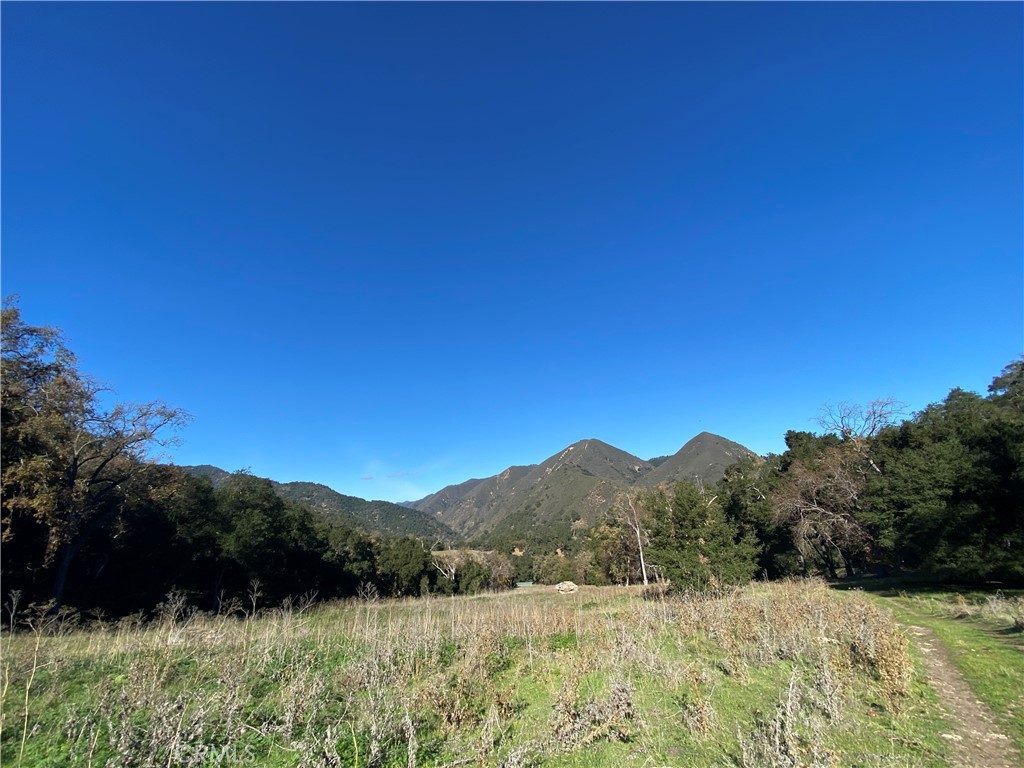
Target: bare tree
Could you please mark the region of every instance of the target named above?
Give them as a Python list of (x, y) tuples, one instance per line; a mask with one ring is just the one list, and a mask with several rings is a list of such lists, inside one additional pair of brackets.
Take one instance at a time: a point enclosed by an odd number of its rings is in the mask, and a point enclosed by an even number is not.
[(787, 470), (780, 486), (773, 495), (772, 508), (776, 523), (789, 527), (798, 550), (805, 559), (814, 556), (821, 560), (832, 577), (836, 578), (838, 565), (842, 563), (848, 575), (853, 575), (854, 554), (868, 549), (872, 538), (860, 521), (861, 503), (869, 472), (882, 473), (871, 455), (871, 440), (883, 429), (896, 423), (906, 410), (904, 404), (890, 397), (873, 401), (866, 406), (848, 403), (824, 406), (817, 422), (826, 432), (839, 437), (839, 442), (823, 442), (813, 454), (796, 459)]
[(643, 584), (647, 586), (649, 582), (648, 577), (644, 553), (644, 546), (647, 535), (640, 523), (640, 516), (637, 508), (635, 495), (629, 494), (626, 499), (626, 503), (630, 511), (630, 515), (627, 519), (627, 523), (633, 531), (636, 537)]
[(445, 556), (441, 556), (440, 552), (432, 552), (431, 564), (444, 578), (453, 583), (455, 582), (459, 564), (457, 553), (450, 551), (445, 551)]
[(828, 433), (836, 434), (857, 452), (865, 457), (868, 464), (875, 472), (882, 472), (868, 454), (868, 441), (886, 427), (896, 424), (907, 411), (906, 405), (892, 397), (888, 397), (870, 402), (867, 406), (844, 402), (836, 405), (828, 404), (824, 406), (817, 420), (818, 424)]
[(866, 480), (862, 459), (846, 446), (838, 444), (826, 447), (817, 458), (793, 462), (786, 474), (783, 481), (772, 497), (772, 508), (776, 523), (790, 528), (797, 549), (805, 559), (815, 556), (823, 563), (832, 578), (838, 577), (837, 568), (840, 560), (848, 575), (853, 575), (853, 555), (870, 544), (870, 536), (858, 520), (860, 501)]

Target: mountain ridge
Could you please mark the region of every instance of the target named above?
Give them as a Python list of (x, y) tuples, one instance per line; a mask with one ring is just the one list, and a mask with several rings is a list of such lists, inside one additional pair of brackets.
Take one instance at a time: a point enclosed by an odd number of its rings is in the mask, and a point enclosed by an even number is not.
[[(646, 460), (596, 438), (578, 440), (536, 464), (513, 465), (490, 477), (474, 478), (446, 486), (418, 500), (397, 504), (348, 496), (320, 483), (301, 481), (282, 483), (273, 481), (276, 492), (285, 499), (304, 504), (332, 520), (354, 528), (394, 535), (413, 535), (451, 542), (463, 539), (511, 550), (531, 545), (554, 549), (563, 546), (598, 522), (611, 509), (619, 495), (634, 489), (651, 489), (686, 480), (710, 486), (723, 476), (727, 467), (745, 457), (757, 457), (750, 449), (706, 430), (691, 438), (674, 454)], [(209, 477), (216, 487), (230, 478), (230, 473), (209, 464), (183, 468), (193, 474)]]
[[(279, 482), (268, 478), (272, 484), (276, 493), (283, 499), (304, 505), (332, 522), (369, 533), (381, 533), (396, 536), (412, 536), (436, 539), (447, 542), (457, 541), (460, 537), (446, 525), (434, 516), (416, 509), (381, 500), (368, 500), (343, 494), (323, 484), (305, 481)], [(209, 478), (215, 488), (221, 487), (231, 477), (231, 473), (212, 465), (181, 466), (185, 472), (195, 476)]]
[(407, 505), (436, 516), (455, 531), (473, 540), (516, 547), (530, 539), (551, 543), (570, 540), (581, 530), (589, 528), (608, 512), (618, 495), (633, 488), (648, 489), (685, 480), (708, 484), (716, 483), (730, 464), (755, 453), (739, 444), (709, 432), (702, 432), (687, 442), (674, 455), (645, 460), (595, 438), (587, 438), (571, 444), (536, 465), (513, 466), (489, 478), (477, 478), (449, 486)]

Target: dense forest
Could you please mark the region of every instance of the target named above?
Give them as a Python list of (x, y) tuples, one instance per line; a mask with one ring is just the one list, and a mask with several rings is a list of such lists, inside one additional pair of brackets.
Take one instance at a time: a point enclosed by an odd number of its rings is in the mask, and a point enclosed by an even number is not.
[(517, 580), (629, 583), (667, 581), (677, 588), (714, 588), (751, 579), (819, 573), (834, 579), (903, 569), (931, 573), (951, 581), (1024, 583), (1024, 358), (1013, 362), (994, 380), (986, 397), (958, 389), (906, 420), (893, 400), (825, 409), (819, 433), (790, 431), (784, 454), (743, 459), (715, 487), (683, 483), (623, 494), (602, 522), (537, 552), (505, 551), (500, 542), (476, 541), (474, 549), (440, 555), (435, 540), (367, 530), (281, 495), (271, 481), (239, 471), (217, 482), (153, 459), (187, 422), (186, 414), (162, 402), (109, 404), (108, 394), (81, 370), (57, 329), (27, 324), (10, 301), (2, 311), (2, 577), (6, 598), (117, 615), (152, 610), (172, 592), (213, 611), (299, 599), (465, 593), (510, 587)]

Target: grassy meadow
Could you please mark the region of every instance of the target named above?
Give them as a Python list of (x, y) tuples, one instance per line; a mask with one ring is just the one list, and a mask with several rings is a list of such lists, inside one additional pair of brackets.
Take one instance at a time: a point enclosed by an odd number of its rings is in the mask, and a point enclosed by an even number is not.
[(751, 585), (719, 594), (646, 598), (636, 588), (586, 587), (568, 596), (543, 586), (480, 596), (284, 607), (225, 616), (202, 615), (172, 597), (156, 620), (79, 625), (67, 616), (20, 617), (24, 630), (3, 633), (2, 762), (4, 766), (507, 766), (944, 766), (947, 728), (905, 634), (879, 599), (857, 592), (835, 592), (819, 581)]

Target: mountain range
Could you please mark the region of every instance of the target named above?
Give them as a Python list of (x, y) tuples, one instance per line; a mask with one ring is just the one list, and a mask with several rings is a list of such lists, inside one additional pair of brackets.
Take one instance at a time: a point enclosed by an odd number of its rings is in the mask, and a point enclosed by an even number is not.
[(741, 445), (704, 431), (689, 441), (674, 455), (645, 460), (596, 439), (580, 440), (536, 465), (513, 466), (494, 476), (449, 486), (418, 501), (406, 502), (406, 506), (430, 514), (467, 539), (503, 548), (523, 547), (529, 545), (558, 545), (567, 541), (599, 520), (610, 508), (618, 495), (632, 488), (649, 489), (681, 481), (690, 481), (711, 484), (721, 478), (727, 467), (745, 457), (754, 457), (753, 452)]
[[(649, 489), (682, 481), (692, 481), (710, 485), (720, 479), (729, 465), (755, 454), (743, 446), (705, 431), (688, 441), (676, 454), (645, 460), (594, 438), (571, 444), (537, 465), (513, 466), (491, 477), (472, 479), (446, 487), (419, 500), (398, 504), (382, 501), (369, 501), (341, 494), (324, 485), (308, 482), (273, 483), (279, 496), (304, 505), (332, 520), (355, 529), (392, 535), (410, 535), (447, 543), (463, 540), (508, 551), (530, 548), (551, 551), (586, 531), (606, 514), (620, 494), (634, 488)], [(216, 487), (224, 483), (231, 474), (217, 467), (202, 465), (183, 468), (194, 475), (208, 477)]]

